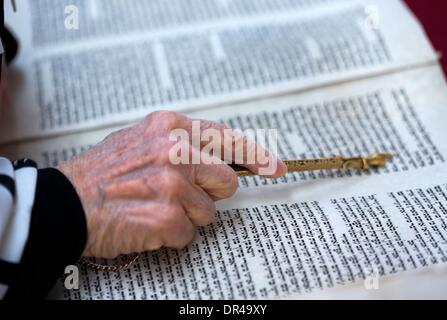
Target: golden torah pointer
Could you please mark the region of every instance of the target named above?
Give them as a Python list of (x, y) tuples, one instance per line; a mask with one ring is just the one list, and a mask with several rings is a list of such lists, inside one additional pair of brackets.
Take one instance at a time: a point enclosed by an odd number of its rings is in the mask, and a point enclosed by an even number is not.
[[(344, 158), (340, 156), (336, 156), (331, 158), (300, 160), (287, 160), (283, 162), (287, 165), (288, 172), (298, 172), (322, 170), (335, 169), (340, 169), (344, 170), (351, 169), (356, 169), (367, 170), (370, 168), (376, 168), (385, 166), (386, 162), (394, 157), (389, 153), (376, 153), (367, 157), (354, 157)], [(256, 175), (245, 168), (238, 165), (231, 165), (231, 166), (239, 177), (250, 176), (254, 176)]]

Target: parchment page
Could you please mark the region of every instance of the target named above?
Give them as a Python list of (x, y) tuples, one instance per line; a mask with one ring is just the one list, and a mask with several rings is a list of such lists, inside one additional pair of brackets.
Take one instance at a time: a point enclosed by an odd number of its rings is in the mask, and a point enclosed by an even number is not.
[(185, 111), (305, 90), (326, 84), (357, 79), (437, 60), (436, 55), (416, 19), (400, 1), (392, 0), (299, 1), (295, 0), (260, 1), (256, 0), (232, 1), (190, 1), (192, 10), (185, 10), (183, 1), (174, 1), (167, 6), (164, 1), (74, 1), (79, 10), (79, 30), (66, 30), (63, 10), (71, 1), (24, 1), (18, 1), (18, 11), (15, 15), (8, 10), (9, 23), (19, 36), (21, 48), (18, 58), (10, 73), (14, 101), (0, 123), (0, 143), (128, 123), (137, 120), (153, 110), (162, 109)]
[[(318, 294), (320, 290), (358, 283), (369, 277), (389, 277), (413, 270), (422, 270), (434, 265), (444, 266), (447, 261), (447, 199), (446, 130), (447, 86), (439, 66), (432, 66), (275, 99), (188, 114), (193, 117), (220, 120), (237, 128), (279, 128), (282, 146), (279, 153), (282, 158), (318, 157), (335, 154), (346, 156), (385, 151), (393, 153), (396, 158), (385, 168), (368, 172), (352, 171), (326, 171), (288, 175), (281, 179), (241, 178), (241, 187), (234, 197), (218, 203), (216, 223), (200, 230), (194, 242), (184, 250), (162, 250), (145, 254), (128, 270), (120, 273), (106, 273), (83, 269), (80, 291), (64, 291), (61, 284), (56, 290), (60, 297), (73, 299), (194, 299), (294, 298), (305, 297), (307, 293)], [(51, 165), (104, 137), (109, 132), (99, 131), (93, 134), (83, 134), (77, 142), (75, 136), (24, 144), (9, 150), (10, 155), (33, 157), (44, 165)], [(427, 285), (437, 285), (436, 277), (443, 279), (445, 272), (433, 272)], [(401, 290), (399, 280), (382, 287), (394, 292)], [(421, 281), (428, 277), (415, 277), (418, 287), (426, 289)], [(380, 289), (373, 294), (380, 295)]]

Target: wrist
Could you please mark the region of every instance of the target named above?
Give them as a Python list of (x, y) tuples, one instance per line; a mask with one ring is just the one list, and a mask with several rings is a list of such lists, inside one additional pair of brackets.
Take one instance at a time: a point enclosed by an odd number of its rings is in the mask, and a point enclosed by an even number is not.
[(78, 198), (83, 208), (86, 223), (87, 237), (87, 242), (81, 256), (92, 256), (89, 248), (90, 246), (92, 235), (94, 235), (93, 231), (97, 229), (97, 225), (92, 217), (93, 216), (92, 211), (95, 211), (92, 207), (92, 203), (95, 203), (95, 199), (98, 199), (95, 185), (92, 181), (95, 178), (85, 173), (85, 168), (82, 167), (83, 162), (75, 158), (71, 160), (60, 164), (57, 168), (66, 178), (71, 184), (78, 196)]

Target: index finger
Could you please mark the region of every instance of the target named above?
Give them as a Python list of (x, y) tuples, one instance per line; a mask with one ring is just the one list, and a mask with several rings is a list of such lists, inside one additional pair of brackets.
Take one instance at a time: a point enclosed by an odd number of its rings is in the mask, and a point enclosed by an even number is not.
[(210, 156), (222, 159), (229, 164), (236, 164), (244, 167), (256, 174), (266, 177), (273, 178), (283, 176), (287, 171), (287, 166), (271, 152), (257, 143), (253, 141), (239, 131), (229, 128), (224, 125), (212, 121), (204, 120), (194, 120), (177, 113), (165, 112), (161, 114), (167, 116), (151, 124), (152, 126), (159, 127), (160, 131), (170, 130), (172, 135), (170, 139), (184, 138), (182, 135), (177, 136), (176, 129), (184, 130), (192, 147), (206, 154), (210, 151)]
[[(274, 178), (282, 176), (287, 172), (287, 166), (270, 151), (249, 138), (240, 131), (231, 129), (221, 124), (212, 121), (202, 120), (196, 120), (200, 122), (200, 132), (205, 138), (213, 136), (207, 130), (214, 130), (220, 134), (221, 138), (221, 150), (220, 158), (226, 162), (241, 165), (254, 173), (265, 177)], [(206, 140), (201, 139), (201, 145), (202, 151), (211, 142)], [(269, 143), (276, 143), (276, 141), (269, 141)]]

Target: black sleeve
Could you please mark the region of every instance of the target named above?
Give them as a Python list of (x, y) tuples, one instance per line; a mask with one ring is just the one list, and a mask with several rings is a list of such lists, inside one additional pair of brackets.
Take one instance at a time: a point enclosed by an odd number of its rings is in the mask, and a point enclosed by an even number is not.
[(74, 264), (80, 257), (85, 247), (87, 239), (87, 229), (84, 211), (80, 200), (74, 188), (68, 179), (59, 171), (55, 169), (42, 169), (38, 171), (35, 198), (30, 225), (29, 235), (21, 261), (14, 275), (9, 275), (14, 279), (9, 285), (9, 289), (5, 297), (10, 299), (27, 297), (38, 298), (43, 298), (55, 283), (58, 278), (63, 275), (66, 266)]

